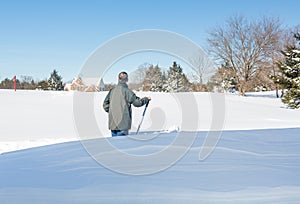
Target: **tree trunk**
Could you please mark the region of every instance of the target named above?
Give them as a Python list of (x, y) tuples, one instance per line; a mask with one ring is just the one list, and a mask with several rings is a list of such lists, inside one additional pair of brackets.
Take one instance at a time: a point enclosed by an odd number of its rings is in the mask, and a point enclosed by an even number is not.
[(278, 87), (277, 86), (275, 87), (276, 91), (276, 97), (279, 98)]
[(284, 89), (282, 89), (281, 92), (281, 99), (284, 95)]
[(241, 96), (245, 96), (245, 89), (241, 84), (238, 89), (239, 89), (239, 95)]

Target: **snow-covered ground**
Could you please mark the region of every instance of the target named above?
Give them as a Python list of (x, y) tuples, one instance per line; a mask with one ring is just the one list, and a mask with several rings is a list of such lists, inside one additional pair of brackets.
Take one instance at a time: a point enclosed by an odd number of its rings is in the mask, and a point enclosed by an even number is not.
[[(78, 111), (73, 107), (74, 97), (74, 92), (54, 92), (32, 91), (24, 91), (0, 90), (0, 112), (1, 116), (0, 129), (0, 153), (49, 144), (80, 140), (74, 121), (74, 111)], [(261, 93), (249, 93), (247, 97), (242, 97), (230, 94), (225, 95), (225, 117), (223, 130), (238, 130), (300, 127), (300, 111), (287, 109), (282, 103), (281, 100), (276, 98), (274, 92), (265, 92)], [(173, 94), (138, 92), (137, 96), (151, 96), (152, 100), (150, 104), (142, 126), (141, 131), (160, 131), (164, 130), (168, 131), (177, 130), (182, 128), (182, 114), (188, 107), (183, 107), (178, 100), (184, 100), (185, 96)], [(199, 117), (197, 131), (210, 130), (212, 121), (213, 108), (211, 95), (207, 93), (194, 93), (197, 105)], [(95, 135), (92, 137), (103, 137), (110, 136), (110, 132), (107, 128), (107, 113), (103, 111), (102, 105), (106, 92), (98, 93), (85, 93), (94, 97), (94, 113), (101, 135)], [(133, 108), (133, 123), (132, 132), (136, 131), (138, 125), (144, 108)]]
[[(246, 97), (227, 94), (223, 103), (222, 98), (213, 98), (209, 93), (193, 93), (194, 102), (186, 95), (138, 92), (138, 96), (150, 95), (152, 99), (141, 130), (142, 141), (128, 137), (109, 138), (107, 127), (107, 115), (102, 109), (102, 101), (107, 93), (86, 93), (86, 99), (93, 97), (93, 114), (102, 135), (89, 135), (95, 139), (84, 142), (78, 141), (81, 136), (76, 129), (74, 112), (78, 111), (74, 105), (74, 92), (13, 91), (0, 89), (0, 112), (1, 116), (0, 129), (0, 170), (0, 204), (63, 203), (192, 203), (299, 203), (300, 197), (300, 128), (300, 111), (288, 109), (274, 96), (274, 92), (248, 93)], [(196, 134), (195, 140), (184, 156), (177, 162), (169, 165), (168, 169), (153, 174), (137, 176), (116, 173), (96, 162), (87, 152), (86, 148), (89, 144), (101, 154), (108, 154), (113, 160), (118, 152), (107, 152), (98, 146), (108, 141), (123, 152), (135, 155), (148, 155), (169, 148), (175, 153), (186, 147), (183, 142), (172, 145), (180, 133), (187, 131), (187, 135)], [(212, 122), (220, 120), (212, 118), (214, 114), (221, 119), (224, 117), (222, 135), (215, 149), (207, 159), (199, 161), (200, 148), (211, 129)], [(197, 104), (198, 126), (190, 130), (184, 124), (185, 113), (190, 109), (181, 105), (190, 103), (191, 108)], [(143, 108), (133, 108), (133, 133), (141, 118)], [(127, 168), (133, 164), (125, 160), (117, 160), (117, 168)], [(214, 105), (224, 108), (224, 113)], [(151, 163), (145, 164), (145, 168), (151, 167)], [(191, 100), (182, 104), (182, 99)], [(215, 110), (220, 110), (216, 115)]]
[[(300, 199), (300, 142), (299, 138), (300, 128), (296, 129), (258, 130), (236, 131), (225, 131), (216, 149), (210, 157), (204, 161), (198, 161), (199, 149), (203, 142), (206, 132), (199, 132), (195, 142), (184, 158), (166, 170), (152, 175), (136, 176), (124, 175), (113, 172), (101, 166), (87, 154), (80, 142), (73, 142), (2, 154), (0, 158), (0, 203), (7, 204), (25, 204), (42, 203), (46, 204), (63, 203), (80, 203), (84, 204), (109, 203), (196, 203), (218, 203), (222, 204), (243, 203), (261, 203), (266, 204), (289, 203), (298, 204)], [(176, 132), (160, 135), (148, 145), (125, 137), (113, 138), (108, 139), (120, 148), (120, 150), (138, 154), (168, 145), (175, 138)], [(118, 161), (121, 167), (129, 164), (125, 161)]]

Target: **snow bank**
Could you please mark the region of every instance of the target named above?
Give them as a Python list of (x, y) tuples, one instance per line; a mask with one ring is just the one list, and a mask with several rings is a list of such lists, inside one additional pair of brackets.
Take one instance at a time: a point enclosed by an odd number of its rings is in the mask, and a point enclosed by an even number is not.
[[(224, 131), (216, 149), (205, 161), (199, 161), (199, 151), (207, 132), (198, 132), (196, 140), (185, 156), (166, 170), (154, 174), (142, 176), (134, 176), (119, 174), (108, 169), (97, 163), (85, 150), (79, 141), (2, 154), (0, 158), (0, 203), (11, 204), (23, 204), (42, 203), (46, 204), (63, 203), (91, 204), (102, 203), (128, 203), (132, 204), (149, 203), (162, 203), (166, 204), (183, 203), (208, 203), (229, 204), (236, 203), (240, 204), (259, 203), (267, 204), (282, 203), (294, 204), (299, 203), (300, 195), (300, 168), (299, 161), (300, 151), (299, 134), (300, 128), (295, 129)], [(146, 142), (134, 140), (128, 137), (107, 138), (113, 145), (117, 145), (119, 150), (135, 155), (142, 155), (168, 147), (178, 133), (166, 133), (154, 138), (152, 134), (144, 135), (150, 139)], [(118, 167), (133, 165), (127, 161), (118, 161)], [(106, 154), (104, 150), (98, 149), (99, 153)], [(102, 142), (106, 139), (97, 139), (97, 142)], [(156, 160), (151, 165), (156, 166)], [(95, 144), (95, 139), (91, 142)]]

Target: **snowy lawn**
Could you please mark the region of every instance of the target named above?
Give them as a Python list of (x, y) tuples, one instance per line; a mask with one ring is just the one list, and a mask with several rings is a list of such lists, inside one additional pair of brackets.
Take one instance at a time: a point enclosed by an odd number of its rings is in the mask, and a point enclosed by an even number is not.
[[(152, 175), (138, 176), (122, 175), (111, 171), (101, 166), (90, 157), (79, 142), (72, 142), (3, 154), (0, 158), (0, 203), (24, 204), (41, 203), (184, 203), (298, 203), (300, 199), (300, 146), (299, 137), (300, 129), (291, 129), (271, 130), (225, 131), (216, 149), (210, 157), (203, 161), (198, 160), (199, 149), (207, 132), (199, 132), (196, 141), (184, 158), (166, 170)], [(163, 147), (167, 145), (173, 140), (177, 132), (163, 134), (151, 141), (151, 145), (149, 145), (126, 138), (108, 138), (112, 143), (116, 143), (121, 150), (137, 154), (152, 150), (156, 151), (158, 147)], [(128, 163), (120, 161), (120, 166)]]
[[(73, 107), (73, 92), (12, 91), (0, 90), (0, 111), (1, 115), (0, 132), (0, 204), (67, 203), (265, 203), (298, 203), (300, 199), (300, 132), (300, 111), (286, 109), (279, 99), (275, 98), (273, 92), (259, 94), (249, 93), (247, 97), (232, 95), (225, 95), (225, 113), (224, 129), (217, 147), (205, 161), (199, 161), (199, 155), (200, 149), (210, 128), (212, 117), (211, 97), (206, 93), (194, 93), (198, 105), (199, 125), (197, 129), (195, 141), (184, 157), (167, 169), (150, 175), (134, 176), (115, 173), (99, 164), (89, 155), (80, 141), (74, 124)], [(96, 122), (103, 135), (90, 135), (95, 139), (86, 141), (96, 149), (98, 144), (108, 141), (120, 150), (129, 154), (144, 155), (162, 150), (170, 145), (181, 132), (181, 120), (184, 108), (180, 106), (174, 95), (157, 93), (137, 93), (138, 96), (150, 95), (152, 99), (142, 127), (143, 140), (135, 140), (128, 137), (110, 138), (107, 128), (107, 116), (101, 106), (106, 93), (98, 93), (94, 96), (94, 111)], [(133, 132), (135, 131), (144, 108), (137, 109), (133, 108)], [(129, 164), (125, 161), (118, 161), (118, 166), (126, 168)], [(171, 146), (175, 151), (185, 147), (179, 146)], [(110, 152), (110, 156), (114, 159), (114, 152)]]
[[(64, 92), (24, 91), (0, 90), (0, 112), (1, 116), (0, 129), (0, 153), (5, 152), (23, 149), (36, 146), (79, 140), (79, 136), (74, 125), (73, 92)], [(239, 130), (300, 127), (300, 111), (287, 109), (282, 103), (280, 99), (275, 98), (275, 92), (264, 92), (260, 93), (249, 93), (247, 97), (242, 97), (235, 95), (225, 95), (225, 113), (224, 130)], [(141, 97), (151, 95), (152, 100), (149, 106), (142, 126), (141, 131), (150, 131), (173, 130), (180, 129), (182, 121), (182, 112), (186, 107), (181, 107), (174, 95), (170, 94), (139, 92), (136, 94)], [(194, 93), (198, 106), (199, 124), (198, 131), (204, 131), (210, 130), (212, 115), (212, 104), (210, 94), (206, 93)], [(107, 114), (102, 108), (102, 103), (107, 92), (92, 94), (94, 98), (94, 113), (98, 126), (103, 135), (94, 135), (94, 137), (103, 137), (110, 136), (107, 123)], [(133, 123), (132, 132), (136, 131), (144, 108), (133, 108)], [(92, 93), (86, 93), (88, 96)]]

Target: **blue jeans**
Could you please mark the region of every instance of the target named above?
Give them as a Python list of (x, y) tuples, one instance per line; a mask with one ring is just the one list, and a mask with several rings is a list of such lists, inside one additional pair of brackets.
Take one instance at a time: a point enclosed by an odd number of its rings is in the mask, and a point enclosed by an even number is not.
[(111, 130), (112, 137), (119, 136), (124, 136), (128, 135), (128, 130), (122, 130), (124, 131), (116, 130)]

